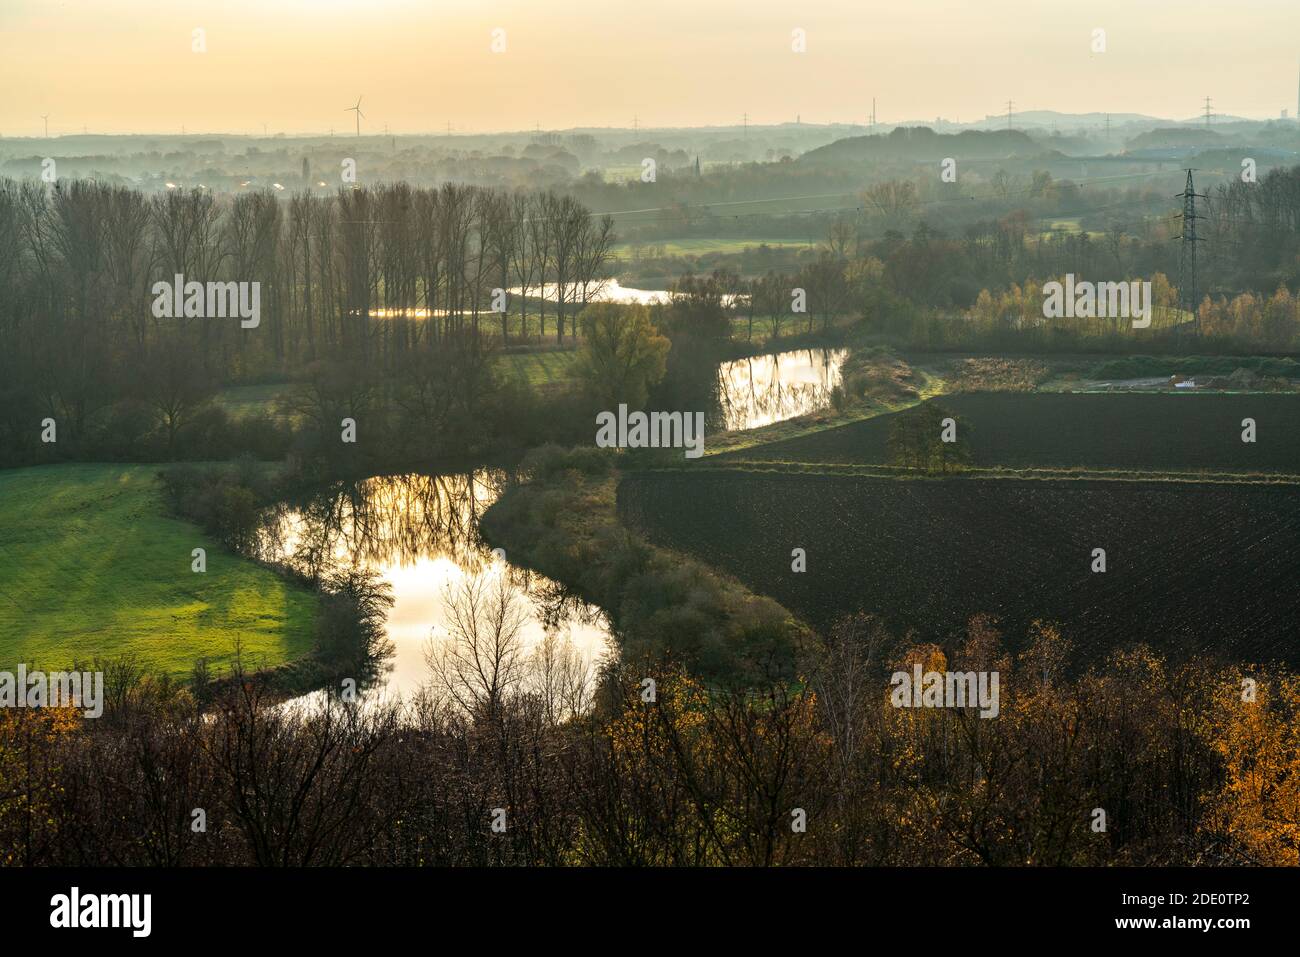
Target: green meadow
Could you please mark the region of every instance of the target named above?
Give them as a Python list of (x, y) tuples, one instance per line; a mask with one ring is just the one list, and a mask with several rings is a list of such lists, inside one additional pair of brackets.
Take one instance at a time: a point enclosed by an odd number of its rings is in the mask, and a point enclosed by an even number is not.
[(642, 256), (656, 255), (669, 256), (702, 255), (714, 253), (735, 254), (764, 245), (774, 248), (810, 248), (808, 240), (785, 238), (758, 239), (745, 237), (693, 238), (651, 240), (640, 243), (620, 243), (613, 247), (614, 257), (619, 260), (630, 260), (638, 250)]
[[(218, 674), (231, 662), (237, 641), (241, 640), (245, 667), (270, 667), (309, 653), (317, 600), (311, 591), (288, 583), (270, 571), (229, 552), (190, 523), (168, 517), (154, 466), (79, 464), (35, 467), (0, 473), (0, 642), (0, 668), (11, 670), (18, 662), (53, 670), (98, 657), (132, 656), (152, 670), (187, 677), (196, 659), (205, 656)], [(191, 572), (191, 550), (197, 546), (207, 549), (207, 573)]]
[(499, 366), (507, 376), (524, 379), (534, 386), (542, 386), (566, 383), (574, 379), (576, 374), (575, 364), (579, 355), (576, 350), (561, 351), (557, 350), (502, 355), (498, 360)]

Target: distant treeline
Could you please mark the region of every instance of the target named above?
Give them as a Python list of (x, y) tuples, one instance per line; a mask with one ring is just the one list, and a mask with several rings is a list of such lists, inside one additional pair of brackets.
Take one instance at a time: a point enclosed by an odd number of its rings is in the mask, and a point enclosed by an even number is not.
[[(87, 181), (0, 183), (0, 340), (11, 357), (46, 359), (39, 342), (55, 338), (67, 349), (114, 349), (140, 352), (177, 331), (196, 331), (206, 369), (244, 376), (314, 359), (337, 347), (363, 359), (376, 350), (401, 351), (486, 320), (505, 321), (492, 292), (513, 285), (531, 293), (547, 282), (557, 317), (556, 338), (571, 330), (573, 310), (602, 278), (614, 237), (610, 220), (594, 216), (574, 199), (552, 193), (504, 192), (453, 184), (426, 190), (403, 184), (345, 188), (328, 197), (304, 193), (284, 198), (266, 190), (219, 198), (202, 189), (176, 190), (156, 195)], [(262, 319), (255, 335), (239, 335), (232, 323), (176, 321), (153, 316), (154, 284), (179, 274), (187, 281), (259, 282)], [(377, 327), (366, 320), (372, 314), (417, 314), (428, 322)], [(510, 307), (521, 311), (523, 296), (515, 296)]]

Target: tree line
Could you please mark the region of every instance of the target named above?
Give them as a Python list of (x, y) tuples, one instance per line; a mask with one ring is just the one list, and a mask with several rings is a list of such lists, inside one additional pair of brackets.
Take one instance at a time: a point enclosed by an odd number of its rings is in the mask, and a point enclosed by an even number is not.
[[(556, 192), (505, 192), (458, 184), (422, 189), (402, 183), (341, 189), (329, 197), (304, 193), (283, 198), (265, 191), (218, 197), (200, 188), (149, 195), (131, 188), (78, 180), (47, 184), (6, 180), (0, 183), (0, 385), (6, 410), (0, 428), (6, 447), (29, 446), (44, 415), (57, 420), (60, 441), (76, 440), (94, 430), (135, 429), (127, 403), (162, 427), (170, 453), (183, 415), (220, 384), (300, 377), (321, 379), (328, 390), (343, 365), (372, 393), (394, 378), (410, 385), (401, 400), (429, 416), (482, 395), (482, 356), (501, 343), (552, 335), (559, 344), (576, 335), (576, 314), (603, 284), (615, 237), (611, 220)], [(261, 317), (251, 329), (235, 319), (157, 316), (155, 283), (171, 283), (178, 274), (187, 282), (258, 283)]]
[[(0, 339), (16, 372), (26, 358), (46, 362), (58, 351), (92, 349), (86, 360), (141, 352), (178, 331), (194, 333), (205, 368), (230, 378), (277, 373), (341, 349), (354, 356), (394, 355), (491, 319), (508, 338), (507, 315), (523, 316), (526, 299), (536, 293), (543, 335), (548, 305), (557, 341), (573, 333), (573, 314), (603, 280), (614, 238), (611, 219), (595, 217), (574, 199), (551, 192), (503, 192), (452, 183), (426, 190), (403, 183), (345, 188), (328, 197), (304, 193), (284, 199), (265, 191), (218, 197), (200, 188), (152, 194), (86, 180), (46, 184), (0, 180)], [(152, 285), (178, 274), (202, 282), (225, 280), (261, 283), (263, 318), (258, 335), (242, 335), (228, 323), (157, 318), (151, 314)], [(494, 289), (521, 289), (504, 312), (494, 309)], [(368, 321), (376, 315), (428, 320), (388, 325)], [(553, 286), (546, 298), (539, 294), (543, 283)]]

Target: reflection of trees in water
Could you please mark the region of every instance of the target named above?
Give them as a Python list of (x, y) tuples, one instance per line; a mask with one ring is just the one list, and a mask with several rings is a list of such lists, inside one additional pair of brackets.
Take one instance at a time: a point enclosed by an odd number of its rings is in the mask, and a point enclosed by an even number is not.
[(548, 626), (545, 637), (530, 650), (522, 638), (529, 618), (521, 591), (506, 574), (468, 574), (447, 586), (445, 596), (445, 635), (431, 635), (424, 647), (424, 659), (432, 680), (426, 688), (432, 700), (447, 704), (464, 716), (495, 719), (522, 694), (539, 703), (552, 723), (587, 712), (590, 702), (593, 667), (575, 648), (571, 640)]
[(446, 558), (471, 572), (490, 561), (491, 554), (479, 533), (479, 517), (500, 495), (506, 474), (484, 470), (474, 474), (380, 476), (356, 482), (337, 482), (308, 497), (276, 506), (269, 514), (262, 547), (263, 555), (285, 561), (313, 579), (340, 568), (412, 563), (422, 557)]
[[(689, 342), (680, 345), (675, 342), (665, 379), (654, 388), (647, 408), (675, 411), (705, 411), (706, 432), (742, 429), (790, 418), (829, 406), (833, 388), (839, 381), (839, 371), (847, 350), (819, 348), (756, 356), (718, 363), (715, 353), (699, 344)], [(818, 381), (790, 381), (788, 377), (795, 368), (815, 370)]]
[[(500, 495), (509, 477), (504, 471), (482, 470), (474, 474), (381, 476), (360, 481), (334, 483), (309, 496), (275, 506), (265, 514), (258, 557), (285, 564), (315, 581), (350, 570), (397, 564), (409, 565), (422, 558), (445, 558), (470, 575), (480, 574), (494, 559), (478, 528), (481, 515)], [(562, 585), (522, 567), (507, 565), (504, 570), (512, 586), (531, 602), (543, 627), (549, 630), (568, 624), (605, 625), (603, 614)]]
[[(830, 404), (830, 395), (838, 377), (839, 362), (830, 349), (809, 349), (772, 355), (756, 356), (720, 364), (717, 373), (718, 396), (722, 411), (723, 427), (727, 429), (741, 429), (760, 423), (780, 421), (822, 408)], [(797, 363), (801, 368), (811, 368), (819, 374), (817, 382), (783, 381), (782, 362), (789, 366)]]
[(520, 586), (526, 591), (543, 626), (548, 632), (565, 625), (576, 623), (581, 625), (608, 627), (606, 616), (598, 606), (590, 605), (564, 585), (534, 574), (523, 569), (512, 569), (512, 581), (516, 572), (522, 572), (524, 576)]

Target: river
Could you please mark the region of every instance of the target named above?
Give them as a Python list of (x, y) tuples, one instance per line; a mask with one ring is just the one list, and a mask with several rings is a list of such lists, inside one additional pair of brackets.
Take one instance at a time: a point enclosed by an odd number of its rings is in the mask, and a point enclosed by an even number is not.
[[(603, 656), (615, 653), (605, 613), (568, 593), (563, 585), (510, 563), (508, 554), (493, 551), (481, 538), (478, 519), (502, 492), (509, 477), (503, 470), (482, 469), (466, 474), (376, 476), (359, 482), (335, 483), (306, 498), (277, 505), (264, 516), (266, 529), (258, 548), (261, 558), (292, 566), (311, 576), (352, 569), (372, 572), (390, 588), (393, 602), (384, 627), (389, 649), (373, 681), (361, 688), (362, 697), (411, 699), (431, 678), (429, 655), (437, 656), (452, 633), (463, 634), (467, 598), (476, 588), (479, 602), (499, 595), (518, 620), (521, 658), (535, 653), (548, 635), (593, 675)], [(722, 362), (718, 369), (719, 399), (727, 429), (754, 428), (826, 407), (847, 350), (810, 349)]]

